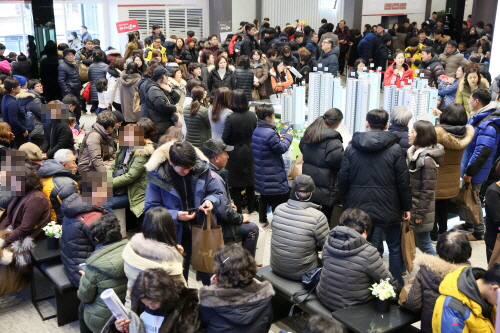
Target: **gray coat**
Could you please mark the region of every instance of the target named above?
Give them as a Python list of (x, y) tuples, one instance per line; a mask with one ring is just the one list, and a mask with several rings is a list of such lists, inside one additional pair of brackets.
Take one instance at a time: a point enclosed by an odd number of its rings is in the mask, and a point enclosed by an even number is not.
[(106, 78), (107, 71), (108, 65), (104, 62), (99, 61), (101, 62), (96, 62), (91, 65), (90, 66), (88, 72), (89, 81), (92, 82), (91, 89), (91, 102), (98, 101), (98, 97), (96, 87), (96, 83), (98, 79), (102, 78)]
[(302, 202), (290, 199), (287, 203), (280, 204), (274, 212), (272, 225), (273, 229), (271, 243), (271, 254), (270, 263), (274, 273), (289, 279), (296, 280), (301, 280), (302, 275), (308, 271), (319, 266), (318, 259), (318, 249), (322, 248), (328, 236), (329, 228), (328, 221), (324, 214), (319, 210), (320, 206), (310, 202)]
[(376, 248), (371, 245), (365, 238), (353, 229), (343, 226), (338, 226), (331, 230), (323, 249), (323, 268), (320, 277), (320, 281), (316, 289), (316, 293), (321, 303), (330, 311), (334, 311), (354, 305), (367, 302), (374, 298), (374, 297), (369, 289), (374, 282), (379, 283), (381, 279), (385, 279), (389, 278), (390, 283), (395, 287), (396, 295), (400, 290), (400, 286), (388, 270), (382, 260)]
[(137, 73), (133, 74), (126, 74), (122, 75), (119, 79), (120, 83), (120, 87), (119, 91), (120, 97), (121, 102), (122, 112), (124, 116), (125, 122), (129, 122), (136, 123), (140, 118), (140, 112), (133, 112), (133, 104), (135, 93), (138, 92), (138, 84), (141, 78), (141, 75)]
[[(444, 148), (440, 143), (433, 147), (416, 149), (414, 145), (408, 149), (408, 160), (412, 197), (412, 205), (410, 226), (416, 233), (432, 231), (434, 225), (435, 209), (435, 200), (437, 180), (438, 170), (439, 165), (443, 163), (444, 159)], [(422, 219), (421, 223), (415, 223), (415, 219)]]

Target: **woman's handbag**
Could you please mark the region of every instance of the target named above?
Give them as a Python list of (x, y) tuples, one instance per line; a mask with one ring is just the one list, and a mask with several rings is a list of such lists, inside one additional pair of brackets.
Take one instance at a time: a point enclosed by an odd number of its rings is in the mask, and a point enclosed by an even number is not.
[(458, 210), (460, 219), (470, 223), (480, 224), (478, 205), (479, 200), (477, 192), (473, 188), (471, 183), (465, 183), (460, 191), (457, 202), (458, 202)]
[[(292, 317), (295, 306), (300, 304), (306, 301), (310, 295), (314, 292), (316, 288), (319, 283), (322, 269), (321, 267), (317, 268), (314, 268), (306, 272), (302, 277), (302, 283), (305, 289), (297, 292), (291, 296), (290, 300), (293, 304), (291, 308), (288, 317)], [(295, 298), (303, 295), (307, 296), (303, 299), (297, 302)]]
[(203, 225), (192, 225), (192, 257), (191, 261), (193, 269), (200, 272), (213, 273), (214, 271), (214, 256), (216, 251), (222, 246), (224, 246), (222, 231), (222, 227), (215, 224), (212, 214), (208, 213), (204, 222)]
[(252, 88), (252, 92), (251, 97), (252, 95), (252, 100), (260, 100), (261, 97), (260, 96), (259, 92), (257, 88)]
[(413, 263), (415, 259), (416, 255), (416, 245), (415, 241), (414, 232), (410, 227), (409, 221), (403, 221), (401, 237), (401, 245), (402, 253), (404, 264), (408, 272), (411, 273), (413, 269), (414, 264)]

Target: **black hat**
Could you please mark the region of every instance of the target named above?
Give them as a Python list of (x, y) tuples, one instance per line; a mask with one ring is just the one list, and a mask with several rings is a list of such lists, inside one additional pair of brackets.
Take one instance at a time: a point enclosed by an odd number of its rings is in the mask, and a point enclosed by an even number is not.
[(223, 152), (226, 151), (231, 151), (235, 148), (233, 146), (227, 145), (221, 140), (223, 139), (211, 139), (207, 141), (206, 141), (203, 146), (203, 152), (207, 158), (211, 159), (217, 156)]
[(112, 111), (112, 114), (116, 117), (117, 121), (118, 122), (122, 122), (124, 121), (124, 117), (122, 113), (118, 111)]
[(72, 53), (74, 55), (76, 55), (76, 51), (73, 49), (68, 49), (70, 48), (66, 49), (63, 52), (63, 54), (64, 58), (67, 54)]
[(165, 67), (164, 67), (160, 65), (155, 68), (153, 72), (153, 78), (152, 76), (153, 81), (157, 81), (159, 79), (164, 75), (168, 75), (169, 74)]
[[(301, 174), (301, 175), (296, 176), (296, 177), (293, 182), (290, 197), (293, 200), (298, 200), (298, 198), (297, 193), (302, 192), (309, 193), (309, 192), (313, 193), (315, 189), (315, 185), (313, 179), (308, 175)], [(303, 201), (309, 201), (312, 199), (312, 195), (306, 200), (300, 200)]]

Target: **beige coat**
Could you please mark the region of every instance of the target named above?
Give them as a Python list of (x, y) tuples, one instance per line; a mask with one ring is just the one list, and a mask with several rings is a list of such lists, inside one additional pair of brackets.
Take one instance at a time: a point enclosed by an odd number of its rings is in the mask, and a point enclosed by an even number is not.
[(81, 175), (84, 172), (93, 171), (106, 172), (107, 170), (104, 162), (110, 160), (115, 157), (114, 153), (113, 144), (111, 137), (105, 130), (102, 125), (95, 123), (92, 127), (93, 129), (84, 139), (81, 146), (78, 166), (78, 170)]

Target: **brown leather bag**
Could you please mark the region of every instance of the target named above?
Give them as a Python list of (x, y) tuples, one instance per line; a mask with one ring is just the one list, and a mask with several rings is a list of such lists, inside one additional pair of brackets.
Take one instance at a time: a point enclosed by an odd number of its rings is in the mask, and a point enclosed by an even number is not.
[(80, 81), (85, 82), (89, 81), (88, 80), (88, 71), (89, 67), (88, 67), (84, 64), (80, 62), (78, 65), (79, 75)]

